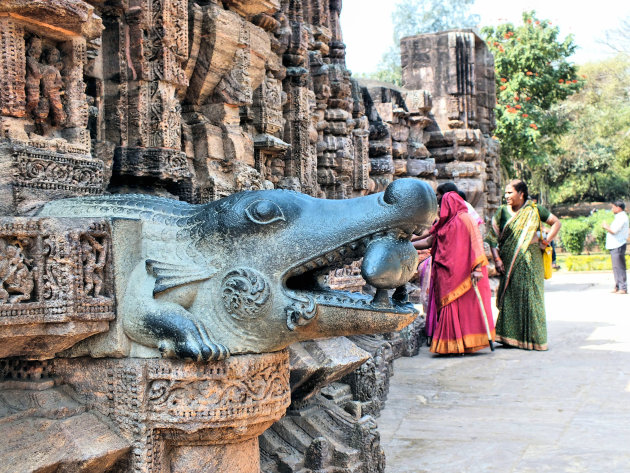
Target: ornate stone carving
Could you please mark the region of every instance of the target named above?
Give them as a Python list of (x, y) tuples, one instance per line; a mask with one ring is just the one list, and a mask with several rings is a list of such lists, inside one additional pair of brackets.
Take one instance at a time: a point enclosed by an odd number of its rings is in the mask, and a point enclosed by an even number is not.
[[(380, 444), (380, 438), (375, 420), (372, 416), (362, 414), (360, 405), (353, 401), (347, 385), (333, 383), (301, 409), (293, 410), (263, 434), (260, 439), (262, 471), (266, 473), (317, 471), (335, 470), (362, 473), (385, 473), (385, 456)], [(295, 433), (299, 434), (299, 441), (294, 441), (288, 433)]]
[(15, 184), (20, 188), (43, 189), (54, 191), (69, 191), (73, 194), (100, 194), (103, 190), (102, 184), (103, 180), (103, 163), (79, 155), (67, 153), (57, 153), (30, 147), (15, 147), (14, 152), (14, 162), (17, 173)]
[(284, 120), (282, 114), (282, 106), (284, 102), (281, 82), (267, 76), (259, 88), (254, 92), (254, 104), (253, 108), (254, 116), (254, 124), (258, 130), (262, 133), (273, 135), (280, 134), (284, 126)]
[[(96, 216), (142, 220), (142, 235), (132, 236), (114, 231), (114, 241), (125, 241), (119, 251), (123, 252), (115, 261), (117, 275), (127, 275), (124, 283), (128, 288), (119, 296), (118, 319), (128, 337), (149, 350), (142, 356), (171, 356), (196, 359), (220, 359), (231, 353), (265, 352), (281, 349), (294, 341), (357, 332), (363, 325), (367, 331), (400, 329), (416, 317), (413, 307), (403, 302), (390, 300), (385, 291), (400, 285), (410, 278), (405, 249), (416, 255), (408, 240), (411, 234), (427, 226), (434, 218), (436, 205), (433, 190), (419, 180), (398, 180), (390, 185), (383, 195), (375, 195), (344, 202), (330, 202), (286, 191), (243, 192), (212, 203), (197, 206), (149, 196), (125, 195), (63, 200), (46, 205), (40, 214), (48, 216)], [(338, 293), (319, 286), (317, 279), (335, 266), (359, 257), (366, 247), (370, 269), (365, 269), (366, 279), (379, 288), (374, 299), (358, 294)], [(373, 238), (371, 228), (392, 233), (386, 237)], [(233, 245), (232, 238), (241, 239), (241, 245)], [(306, 228), (311, 228), (310, 237), (304, 238)], [(377, 263), (383, 259), (391, 262), (384, 265)], [(267, 245), (273, 245), (272, 259)]]
[(2, 60), (0, 63), (0, 110), (3, 116), (22, 117), (25, 115), (25, 108), (26, 102), (25, 89), (26, 85), (24, 76), (18, 72), (25, 70), (25, 59), (24, 28), (22, 24), (13, 20), (9, 15), (0, 17), (0, 40), (2, 48)]
[[(33, 260), (25, 256), (23, 248), (24, 242), (16, 241), (8, 243), (4, 240), (0, 240), (0, 303), (4, 303), (13, 304), (31, 299), (34, 286), (33, 265)], [(25, 243), (28, 245), (28, 239)]]
[(362, 365), (353, 372), (344, 377), (341, 381), (349, 385), (354, 399), (361, 403), (363, 413), (367, 414), (378, 415), (384, 405), (389, 389), (389, 384), (393, 371), (394, 353), (392, 349), (392, 345), (381, 336), (367, 336), (349, 336), (352, 341), (364, 350), (371, 354), (372, 358)]
[(79, 220), (70, 222), (54, 221), (46, 219), (2, 218), (0, 222), (0, 323), (3, 327), (0, 356), (23, 356), (39, 358), (47, 358), (85, 338), (108, 329), (108, 321), (114, 318), (113, 278), (110, 248), (110, 231), (107, 223)]
[(244, 268), (233, 270), (227, 273), (222, 284), (222, 297), (225, 309), (229, 314), (238, 319), (245, 318), (254, 319), (268, 315), (271, 292), (268, 284), (263, 275), (256, 271)]
[(221, 471), (255, 472), (253, 462), (247, 470), (235, 457), (225, 457), (219, 454), (225, 443), (239, 444), (240, 456), (258, 458), (258, 435), (283, 415), (290, 402), (288, 356), (285, 350), (277, 353), (237, 356), (221, 362), (195, 363), (168, 360), (116, 359), (103, 360), (77, 359), (56, 359), (52, 368), (55, 375), (74, 389), (85, 400), (87, 408), (97, 410), (117, 426), (121, 434), (132, 446), (127, 472), (161, 472), (174, 463), (174, 471), (185, 471), (200, 462), (206, 463), (206, 468)]
[(61, 0), (52, 4), (40, 1), (30, 2), (16, 1), (0, 4), (0, 39), (3, 43), (5, 58), (0, 66), (1, 136), (6, 140), (0, 151), (0, 167), (13, 170), (16, 180), (3, 183), (9, 194), (0, 206), (0, 214), (27, 214), (44, 202), (55, 198), (103, 192), (103, 163), (92, 158), (88, 127), (88, 105), (85, 91), (84, 68), (87, 64), (87, 41), (97, 38), (102, 28), (100, 18), (94, 14), (94, 8), (81, 0)]

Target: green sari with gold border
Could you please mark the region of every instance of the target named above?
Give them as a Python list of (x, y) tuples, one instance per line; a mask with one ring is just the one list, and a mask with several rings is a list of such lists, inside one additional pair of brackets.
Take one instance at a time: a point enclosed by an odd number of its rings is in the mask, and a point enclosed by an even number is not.
[(506, 345), (531, 350), (547, 350), (547, 337), (546, 316), (544, 302), (544, 283), (542, 254), (538, 244), (531, 244), (534, 234), (540, 227), (540, 214), (535, 204), (527, 201), (500, 229), (501, 212), (506, 212), (506, 208), (500, 208), (493, 218), (493, 232), (498, 244), (499, 254), (504, 264), (505, 272), (501, 278), (497, 294), (497, 304), (499, 315), (496, 324), (496, 341)]

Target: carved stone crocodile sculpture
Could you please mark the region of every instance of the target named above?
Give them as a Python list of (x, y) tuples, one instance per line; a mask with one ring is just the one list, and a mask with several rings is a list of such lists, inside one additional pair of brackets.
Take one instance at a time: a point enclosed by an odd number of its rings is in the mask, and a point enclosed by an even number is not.
[[(139, 253), (113, 256), (135, 261), (125, 292), (117, 295), (118, 309), (126, 335), (135, 342), (159, 350), (163, 356), (200, 360), (221, 359), (231, 354), (272, 352), (281, 349), (296, 341), (340, 335), (387, 332), (400, 329), (415, 319), (416, 311), (401, 297), (388, 297), (386, 290), (400, 287), (412, 277), (417, 265), (417, 254), (409, 241), (410, 235), (426, 228), (436, 217), (436, 202), (433, 190), (427, 183), (413, 179), (395, 180), (383, 193), (347, 200), (325, 200), (286, 190), (246, 191), (207, 204), (197, 205), (147, 195), (110, 195), (61, 200), (48, 203), (40, 212), (41, 216), (89, 217), (133, 219), (142, 221), (142, 248)], [(333, 291), (325, 286), (328, 271), (364, 256), (362, 276), (377, 289), (376, 296)]]

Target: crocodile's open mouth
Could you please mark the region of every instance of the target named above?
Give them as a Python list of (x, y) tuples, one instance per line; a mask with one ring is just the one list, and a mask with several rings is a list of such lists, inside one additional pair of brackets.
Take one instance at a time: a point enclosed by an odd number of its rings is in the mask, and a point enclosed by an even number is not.
[(328, 280), (331, 271), (350, 265), (364, 256), (366, 249), (372, 241), (386, 237), (401, 239), (409, 239), (411, 235), (398, 228), (384, 232), (374, 233), (347, 243), (333, 250), (302, 263), (288, 271), (285, 276), (285, 287), (290, 296), (305, 302), (308, 301), (320, 305), (372, 311), (407, 314), (415, 312), (413, 305), (408, 303), (405, 297), (397, 297), (398, 291), (391, 298), (385, 289), (376, 289), (374, 296), (357, 292), (334, 290), (329, 287)]

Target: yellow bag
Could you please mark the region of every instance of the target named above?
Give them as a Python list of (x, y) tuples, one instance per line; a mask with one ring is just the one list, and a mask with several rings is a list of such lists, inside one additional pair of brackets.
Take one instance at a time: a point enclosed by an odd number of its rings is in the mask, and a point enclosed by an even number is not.
[(543, 265), (544, 271), (544, 279), (550, 279), (552, 276), (552, 250), (551, 246), (547, 246), (542, 252)]
[[(542, 253), (543, 264), (544, 274), (544, 279), (551, 279), (553, 271), (552, 266), (552, 254), (553, 250), (549, 244), (543, 249), (541, 249)], [(542, 220), (540, 219), (540, 215), (537, 208), (536, 204), (534, 204), (539, 216), (539, 236), (542, 240)]]

